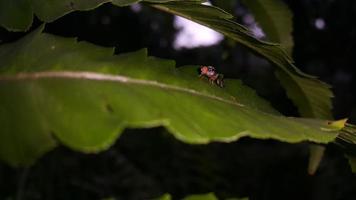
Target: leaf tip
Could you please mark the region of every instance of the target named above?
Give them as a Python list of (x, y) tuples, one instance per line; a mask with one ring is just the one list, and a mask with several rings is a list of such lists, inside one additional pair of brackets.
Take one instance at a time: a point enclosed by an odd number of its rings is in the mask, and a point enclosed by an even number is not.
[(348, 119), (349, 118), (343, 118), (345, 119), (341, 119), (336, 121), (329, 121), (328, 124), (329, 126), (336, 129), (340, 129), (344, 128), (346, 123)]

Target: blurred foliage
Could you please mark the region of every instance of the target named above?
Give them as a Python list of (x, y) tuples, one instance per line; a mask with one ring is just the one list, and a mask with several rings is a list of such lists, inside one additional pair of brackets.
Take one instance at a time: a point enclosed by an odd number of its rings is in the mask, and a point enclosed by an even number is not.
[(257, 23), (261, 27), (263, 31), (266, 35), (268, 41), (280, 43), (283, 48), (287, 51), (290, 56), (293, 49), (293, 39), (292, 34), (293, 24), (292, 19), (293, 15), (287, 5), (281, 0), (258, 0), (252, 1), (246, 0), (242, 0), (242, 3), (246, 5), (251, 12)]
[(186, 197), (182, 200), (218, 200), (216, 196), (214, 194), (210, 193), (208, 194), (203, 194), (195, 195), (191, 195), (187, 197)]
[[(253, 140), (246, 138), (230, 144), (222, 143), (212, 143), (208, 145), (191, 145), (180, 142), (175, 139), (162, 128), (146, 130), (126, 130), (116, 144), (106, 152), (98, 154), (83, 154), (75, 152), (63, 147), (54, 150), (29, 169), (26, 185), (23, 192), (26, 199), (98, 199), (110, 196), (116, 199), (134, 200), (143, 199), (154, 199), (164, 193), (170, 193), (174, 199), (180, 199), (191, 194), (201, 194), (213, 191), (221, 199), (248, 196), (252, 199), (325, 199), (353, 199), (355, 192), (356, 179), (351, 173), (346, 160), (341, 156), (341, 152), (335, 147), (328, 148), (325, 161), (316, 175), (312, 177), (307, 174), (305, 170), (308, 161), (306, 144), (297, 144), (293, 145), (272, 141)], [(16, 194), (18, 181), (23, 173), (22, 169), (13, 169), (0, 165), (1, 178), (0, 187), (0, 198), (4, 199), (9, 196)]]

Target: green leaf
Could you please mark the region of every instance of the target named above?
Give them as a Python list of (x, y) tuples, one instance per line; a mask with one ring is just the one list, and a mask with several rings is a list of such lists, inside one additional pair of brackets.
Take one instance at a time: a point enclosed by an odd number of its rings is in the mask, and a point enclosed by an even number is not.
[(325, 147), (321, 145), (311, 144), (309, 146), (309, 150), (310, 154), (309, 157), (308, 170), (308, 174), (310, 175), (314, 175), (316, 172), (323, 157), (325, 151)]
[(33, 18), (33, 14), (29, 0), (0, 0), (0, 26), (2, 26), (6, 28), (11, 31), (22, 31), (27, 30), (32, 22)]
[(346, 157), (348, 160), (350, 166), (353, 173), (356, 173), (356, 157), (348, 155)]
[(207, 194), (203, 194), (191, 195), (187, 197), (186, 197), (182, 200), (218, 200), (218, 199), (213, 193), (209, 193)]
[[(248, 0), (241, 1), (247, 6), (254, 16), (259, 25), (261, 26), (269, 41), (280, 43), (283, 48), (287, 51), (290, 56), (292, 55), (293, 44), (292, 31), (293, 27), (292, 20), (292, 14), (286, 4), (281, 0), (256, 0), (254, 1)], [(313, 113), (313, 108), (309, 108), (312, 104), (304, 104), (310, 100), (307, 98), (313, 95), (314, 90), (306, 91), (309, 92), (304, 95), (305, 99), (295, 101), (297, 105), (302, 116), (308, 117), (325, 118), (332, 119), (331, 112), (326, 109), (320, 111), (325, 111), (325, 113)], [(310, 152), (308, 170), (309, 175), (314, 175), (322, 159), (325, 149), (323, 145), (310, 144)], [(288, 96), (293, 99), (294, 98), (304, 91), (298, 91), (298, 86), (293, 86), (294, 82), (291, 77), (280, 71), (276, 71), (277, 75), (287, 90)], [(331, 107), (330, 101), (329, 100), (323, 101), (325, 105), (324, 108)], [(308, 83), (304, 86), (313, 85), (313, 83)], [(331, 96), (332, 94), (328, 92), (327, 96)], [(301, 79), (299, 83), (304, 82)], [(322, 98), (317, 101), (321, 102)], [(313, 104), (317, 105), (317, 103)]]
[(283, 48), (291, 55), (292, 50), (293, 46), (293, 40), (292, 35), (293, 25), (292, 18), (293, 16), (287, 5), (281, 0), (242, 0), (242, 3), (245, 4), (252, 13), (259, 25), (261, 26), (269, 41), (273, 42), (280, 43)]
[(348, 124), (346, 124), (344, 128), (341, 131), (338, 137), (341, 141), (346, 142), (346, 144), (344, 143), (340, 143), (347, 153), (346, 157), (348, 160), (350, 166), (353, 173), (356, 173), (356, 154), (355, 150), (356, 144), (356, 125)]
[(289, 72), (277, 70), (276, 75), (281, 82), (281, 84), (285, 87), (286, 91), (288, 97), (293, 100), (294, 104), (298, 107), (299, 113), (304, 117), (316, 118), (325, 119), (332, 119), (331, 108), (332, 108), (331, 97), (333, 97), (333, 93), (330, 89), (330, 86), (316, 79), (312, 78), (305, 78), (298, 76), (293, 75)]
[(344, 126), (339, 135), (338, 138), (352, 145), (356, 145), (356, 125), (351, 124), (347, 123), (346, 122), (346, 126), (344, 123)]
[(172, 198), (170, 194), (165, 194), (160, 197), (155, 200), (171, 200)]
[[(261, 26), (269, 41), (280, 43), (289, 55), (290, 56), (292, 55), (293, 43), (292, 32), (293, 28), (292, 19), (292, 14), (286, 4), (281, 0), (256, 0), (254, 1), (248, 0), (241, 1), (246, 5), (253, 14), (257, 22)], [(300, 100), (295, 101), (295, 103), (299, 109), (301, 116), (332, 119), (330, 110), (324, 109), (325, 108), (331, 107), (331, 103), (329, 99), (318, 99), (318, 102), (313, 104), (309, 103), (312, 100), (311, 96), (315, 90), (306, 90), (305, 95), (302, 95)], [(302, 86), (293, 86), (295, 84), (291, 76), (286, 76), (286, 72), (278, 71), (276, 73), (287, 91), (287, 95), (292, 99), (298, 97), (300, 93), (305, 93), (302, 91), (298, 91), (298, 87), (303, 87), (305, 88), (309, 86), (315, 85), (314, 89), (320, 87), (312, 82), (306, 83)], [(325, 148), (324, 146), (315, 144), (310, 144), (310, 152), (308, 168), (308, 172), (311, 176), (316, 172), (324, 154)], [(320, 106), (320, 112), (313, 112), (315, 109), (311, 106), (319, 104), (317, 103), (319, 102), (324, 104), (324, 106)], [(324, 96), (332, 96), (332, 92), (327, 92)], [(300, 80), (299, 83), (305, 82), (307, 80)], [(305, 102), (308, 102), (306, 105)]]
[(89, 0), (91, 1), (85, 0), (32, 0), (32, 5), (33, 11), (39, 19), (40, 19), (45, 22), (50, 22), (64, 15), (74, 11), (77, 10), (90, 10), (95, 8), (107, 2), (110, 2), (110, 0)]
[(47, 22), (51, 22), (71, 12), (76, 11), (91, 10), (98, 7), (103, 4), (110, 2), (117, 6), (126, 6), (143, 1), (155, 3), (162, 3), (176, 0), (89, 0), (91, 1), (85, 0), (50, 0), (52, 1), (44, 0), (32, 0), (32, 5), (35, 13), (42, 21)]
[(230, 13), (234, 13), (235, 7), (238, 2), (239, 1), (231, 0), (225, 0), (223, 1), (213, 1), (212, 3), (213, 5), (222, 9)]
[[(309, 117), (326, 118), (330, 119), (331, 115), (331, 102), (330, 98), (333, 96), (329, 86), (316, 79), (301, 72), (295, 67), (292, 60), (279, 44), (269, 43), (261, 41), (253, 37), (248, 29), (230, 19), (233, 17), (219, 8), (200, 4), (201, 1), (186, 1), (150, 0), (146, 2), (154, 2), (153, 6), (162, 10), (187, 18), (211, 28), (222, 33), (254, 51), (273, 63), (278, 67), (276, 72), (282, 84), (287, 90), (287, 94), (293, 101), (298, 108), (302, 116)], [(51, 1), (43, 0), (32, 0), (32, 7), (36, 15), (41, 19), (47, 22), (52, 21), (69, 12), (76, 10), (85, 10), (92, 9), (109, 0), (96, 0), (92, 1), (80, 0), (55, 0)], [(139, 1), (129, 0), (113, 0), (112, 3), (122, 6)], [(7, 27), (13, 29), (19, 29), (19, 27)], [(5, 14), (0, 21), (7, 18)], [(13, 13), (10, 8), (8, 13)], [(5, 0), (0, 0), (2, 2), (8, 2)], [(31, 5), (25, 8), (30, 9)]]
[(100, 47), (84, 42), (77, 42), (73, 39), (64, 38), (43, 33), (40, 29), (13, 43), (0, 46), (0, 158), (15, 166), (31, 164), (40, 156), (54, 148), (59, 142), (75, 150), (86, 152), (97, 152), (106, 149), (113, 144), (123, 130), (128, 127), (145, 128), (163, 126), (178, 139), (188, 143), (203, 144), (213, 141), (230, 142), (246, 136), (263, 139), (272, 138), (287, 142), (299, 142), (305, 140), (324, 143), (332, 142), (338, 134), (338, 128), (328, 125), (327, 121), (312, 119), (283, 117), (247, 87), (235, 80), (225, 80), (226, 88), (210, 85), (208, 81), (199, 79), (197, 75), (192, 73), (199, 66), (188, 66), (176, 69), (172, 61), (148, 57), (145, 50), (127, 54), (113, 55), (114, 49)]
[(40, 19), (45, 22), (51, 22), (71, 12), (79, 10), (81, 11), (86, 10), (90, 10), (96, 8), (102, 4), (110, 2), (118, 6), (125, 6), (143, 1), (155, 3), (160, 3), (172, 1), (178, 1), (176, 0), (0, 0), (0, 26), (2, 26), (8, 30), (13, 31), (25, 31), (29, 29), (32, 23), (34, 13)]

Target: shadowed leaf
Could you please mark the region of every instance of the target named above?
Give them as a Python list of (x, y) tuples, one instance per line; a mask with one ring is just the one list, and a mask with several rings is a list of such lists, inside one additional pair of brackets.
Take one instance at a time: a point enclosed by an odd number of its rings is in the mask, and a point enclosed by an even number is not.
[(252, 13), (257, 23), (261, 26), (269, 41), (273, 42), (280, 43), (283, 48), (291, 55), (293, 44), (292, 31), (293, 29), (292, 14), (287, 5), (281, 0), (243, 0), (242, 3), (245, 4)]
[(0, 25), (11, 31), (25, 31), (29, 29), (32, 23), (34, 13), (41, 21), (47, 22), (51, 22), (71, 12), (79, 10), (81, 11), (86, 10), (90, 10), (96, 8), (102, 4), (110, 2), (118, 6), (125, 6), (143, 1), (155, 3), (160, 3), (172, 1), (178, 1), (176, 0), (0, 0)]

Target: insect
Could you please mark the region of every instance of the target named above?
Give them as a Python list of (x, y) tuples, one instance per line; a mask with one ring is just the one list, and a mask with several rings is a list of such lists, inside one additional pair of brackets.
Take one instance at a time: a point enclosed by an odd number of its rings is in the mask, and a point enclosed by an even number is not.
[(201, 66), (199, 70), (199, 77), (203, 77), (204, 76), (208, 78), (210, 83), (214, 84), (214, 83), (220, 87), (224, 87), (224, 85), (223, 78), (224, 78), (223, 74), (218, 74), (213, 66)]

